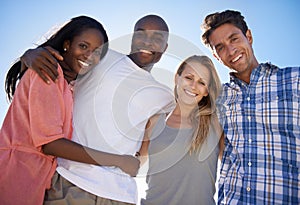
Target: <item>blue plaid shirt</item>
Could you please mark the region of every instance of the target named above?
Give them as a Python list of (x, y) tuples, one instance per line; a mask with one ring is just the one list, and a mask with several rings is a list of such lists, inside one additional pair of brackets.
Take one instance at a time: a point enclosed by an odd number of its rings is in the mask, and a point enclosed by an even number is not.
[(218, 199), (218, 204), (300, 204), (300, 116), (300, 81), (299, 77), (300, 71), (299, 67), (290, 67), (282, 69), (268, 63), (261, 64), (253, 70), (250, 79), (250, 84), (245, 83), (231, 75), (230, 83), (224, 84), (222, 93), (217, 102), (220, 110), (219, 117), (225, 133), (225, 148), (222, 160), (220, 173)]

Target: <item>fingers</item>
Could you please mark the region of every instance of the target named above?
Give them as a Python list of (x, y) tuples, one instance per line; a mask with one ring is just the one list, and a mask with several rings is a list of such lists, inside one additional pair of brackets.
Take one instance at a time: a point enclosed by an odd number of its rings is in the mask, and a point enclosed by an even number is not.
[[(40, 60), (38, 60), (39, 56), (37, 54), (40, 52), (45, 52), (40, 48), (36, 48), (38, 49), (29, 49), (22, 55), (20, 59), (21, 63), (21, 72), (24, 72), (27, 68), (34, 70), (43, 80), (45, 82), (49, 84), (50, 82), (48, 78), (45, 74), (41, 72), (42, 68), (40, 68), (40, 63), (39, 65)], [(42, 58), (43, 60), (43, 57)], [(35, 66), (36, 65), (38, 66)]]
[(50, 54), (59, 61), (63, 61), (63, 58), (58, 51), (49, 46), (46, 46), (45, 49), (47, 49)]
[[(46, 74), (41, 70), (36, 70), (37, 73), (43, 80), (45, 82), (48, 84), (50, 84), (50, 81), (47, 74)], [(53, 76), (51, 77), (49, 76), (52, 81), (55, 81), (57, 77)]]
[(21, 62), (25, 64), (27, 68), (29, 68), (37, 72), (37, 73), (46, 83), (50, 83), (49, 78), (53, 81), (55, 81), (56, 80), (58, 76), (57, 67), (58, 62), (56, 58), (52, 56), (52, 52), (56, 57), (60, 57), (57, 55), (58, 51), (56, 51), (52, 48), (49, 47), (45, 48), (39, 47), (39, 48), (27, 50), (21, 58)]
[(138, 173), (140, 166), (140, 160), (137, 158), (133, 156), (129, 155), (122, 155), (122, 159), (123, 158), (120, 162), (119, 168), (132, 177), (135, 177)]
[(138, 158), (131, 156), (130, 155), (131, 160), (130, 158), (130, 163), (131, 165), (126, 168), (128, 168), (128, 172), (127, 172), (131, 177), (135, 177), (138, 173), (140, 166), (140, 160)]
[[(63, 58), (59, 53), (59, 52), (52, 48), (48, 46), (44, 48), (41, 48), (42, 50), (38, 56), (37, 57), (38, 60), (37, 63), (40, 63), (40, 67), (44, 74), (49, 76), (52, 81), (54, 81), (57, 79), (58, 75), (57, 68), (58, 64), (58, 60), (63, 60)], [(36, 66), (38, 66), (37, 64)]]
[(132, 174), (131, 176), (134, 177), (136, 177), (138, 173), (140, 166), (140, 161), (137, 157), (136, 160), (137, 160), (135, 166), (133, 167)]

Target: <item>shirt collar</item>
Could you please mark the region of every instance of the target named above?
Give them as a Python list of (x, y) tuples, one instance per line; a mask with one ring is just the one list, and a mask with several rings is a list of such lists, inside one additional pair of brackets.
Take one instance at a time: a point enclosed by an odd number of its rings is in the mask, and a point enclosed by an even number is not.
[[(278, 67), (274, 65), (269, 62), (265, 63), (263, 63), (259, 64), (259, 66), (253, 69), (251, 74), (250, 81), (251, 84), (251, 81), (257, 81), (257, 80), (260, 76), (268, 74), (269, 75), (271, 75), (277, 72), (279, 68)], [(230, 72), (230, 77), (229, 86), (231, 87), (235, 87), (236, 85), (241, 86), (247, 86), (247, 84), (238, 78), (236, 77), (234, 72)]]

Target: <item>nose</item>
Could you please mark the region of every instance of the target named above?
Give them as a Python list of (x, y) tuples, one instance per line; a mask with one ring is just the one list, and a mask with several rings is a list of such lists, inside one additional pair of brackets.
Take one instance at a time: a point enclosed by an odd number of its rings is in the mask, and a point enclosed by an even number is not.
[(85, 51), (84, 56), (87, 60), (91, 55), (92, 57), (92, 54), (93, 52), (89, 49)]
[(192, 83), (190, 84), (191, 88), (195, 90), (197, 85), (197, 81), (194, 80), (190, 82)]
[(146, 47), (150, 47), (152, 44), (152, 40), (154, 40), (150, 37), (148, 36), (146, 37), (145, 37), (143, 42)]
[(87, 58), (91, 56), (92, 53), (91, 50), (87, 50), (86, 52), (85, 50), (84, 57), (86, 57)]
[(229, 55), (234, 55), (237, 50), (234, 46), (230, 45), (228, 45), (227, 48)]
[(84, 55), (85, 61), (91, 64), (95, 64), (99, 63), (101, 56), (100, 52), (98, 51), (91, 50), (91, 51), (86, 52)]

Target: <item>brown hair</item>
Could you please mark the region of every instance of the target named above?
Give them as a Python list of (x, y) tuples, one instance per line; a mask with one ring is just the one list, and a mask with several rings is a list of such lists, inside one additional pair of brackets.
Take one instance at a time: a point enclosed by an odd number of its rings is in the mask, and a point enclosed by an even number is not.
[(248, 29), (248, 27), (244, 19), (244, 18), (239, 11), (227, 10), (226, 11), (213, 13), (206, 16), (203, 23), (201, 27), (203, 32), (202, 37), (202, 41), (206, 46), (210, 47), (210, 45), (209, 38), (212, 32), (220, 26), (227, 23), (231, 24), (235, 26), (241, 30), (245, 36)]

